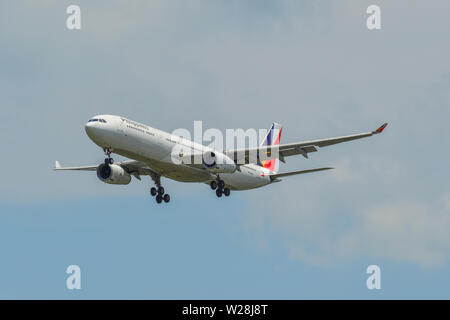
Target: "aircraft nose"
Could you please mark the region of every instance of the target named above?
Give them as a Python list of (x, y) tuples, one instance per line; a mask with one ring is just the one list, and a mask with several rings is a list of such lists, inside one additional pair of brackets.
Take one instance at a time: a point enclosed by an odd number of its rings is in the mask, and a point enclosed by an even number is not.
[(85, 129), (86, 133), (91, 139), (95, 137), (99, 130), (100, 129), (96, 126), (95, 122), (88, 122), (87, 124), (86, 122)]
[(87, 124), (86, 122), (85, 129), (86, 133), (89, 134), (92, 130), (92, 123), (88, 122)]

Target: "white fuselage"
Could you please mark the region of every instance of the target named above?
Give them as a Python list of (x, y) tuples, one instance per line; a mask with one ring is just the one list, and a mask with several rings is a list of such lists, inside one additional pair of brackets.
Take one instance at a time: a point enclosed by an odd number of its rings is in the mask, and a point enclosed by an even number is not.
[[(191, 149), (193, 153), (202, 154), (207, 151), (217, 151), (202, 145), (156, 129), (119, 116), (107, 115), (101, 115), (93, 118), (106, 120), (106, 122), (88, 122), (85, 127), (86, 133), (92, 141), (102, 148), (111, 148), (116, 154), (145, 163), (153, 170), (162, 176), (182, 182), (198, 182), (207, 183), (216, 179), (216, 175), (205, 169), (173, 161), (172, 151), (175, 146), (182, 145)], [(254, 164), (241, 165), (234, 173), (219, 173), (220, 177), (231, 190), (246, 190), (260, 187), (271, 183), (270, 170)]]

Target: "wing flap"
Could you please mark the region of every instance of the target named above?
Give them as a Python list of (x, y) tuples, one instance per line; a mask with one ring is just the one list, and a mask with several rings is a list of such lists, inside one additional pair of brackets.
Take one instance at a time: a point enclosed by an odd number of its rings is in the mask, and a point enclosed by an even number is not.
[(317, 148), (313, 145), (308, 145), (310, 146), (295, 146), (288, 148), (284, 148), (279, 151), (281, 157), (291, 156), (300, 154), (304, 156), (306, 158), (308, 158), (308, 153), (315, 152), (317, 152)]

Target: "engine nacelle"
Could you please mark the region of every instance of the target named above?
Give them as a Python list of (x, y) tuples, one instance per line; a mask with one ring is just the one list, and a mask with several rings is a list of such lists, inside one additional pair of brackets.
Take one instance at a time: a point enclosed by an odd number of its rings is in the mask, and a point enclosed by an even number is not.
[(130, 183), (131, 177), (129, 173), (125, 171), (122, 167), (114, 164), (111, 165), (107, 164), (100, 164), (97, 168), (97, 175), (100, 180), (106, 183), (111, 184), (115, 184), (126, 185)]
[(237, 167), (233, 160), (224, 154), (211, 151), (208, 151), (203, 154), (203, 160), (202, 158), (203, 165), (207, 170), (213, 173), (232, 173), (236, 171)]

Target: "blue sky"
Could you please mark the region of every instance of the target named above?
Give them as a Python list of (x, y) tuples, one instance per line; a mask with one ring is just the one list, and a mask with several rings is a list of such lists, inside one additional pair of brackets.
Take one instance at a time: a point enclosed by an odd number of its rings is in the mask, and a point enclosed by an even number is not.
[[(0, 237), (2, 260), (0, 267), (0, 298), (376, 298), (449, 298), (450, 200), (448, 157), (450, 90), (450, 45), (447, 40), (450, 24), (446, 13), (450, 8), (447, 1), (416, 2), (406, 1), (258, 1), (133, 1), (78, 1), (82, 11), (82, 31), (67, 31), (65, 9), (73, 1), (7, 1), (0, 3), (0, 51), (1, 141), (3, 177), (0, 187)], [(203, 128), (267, 128), (272, 121), (283, 123), (283, 142), (370, 131), (385, 121), (391, 123), (382, 136), (324, 149), (309, 158), (291, 158), (281, 171), (333, 166), (335, 171), (294, 177), (264, 189), (233, 193), (231, 198), (217, 199), (207, 186), (163, 181), (172, 198), (171, 204), (159, 207), (147, 193), (152, 183), (147, 179), (122, 187), (103, 184), (91, 173), (54, 173), (51, 169), (56, 158), (64, 165), (100, 164), (104, 155), (85, 135), (83, 125), (90, 116), (101, 113), (120, 114), (166, 131), (182, 128), (193, 129), (193, 120), (203, 120)], [(365, 24), (367, 5), (376, 3), (382, 9), (382, 30), (368, 31)], [(69, 291), (65, 287), (67, 265), (78, 264), (82, 271), (82, 291)], [(365, 270), (372, 263), (382, 267), (382, 290), (367, 291)]]

